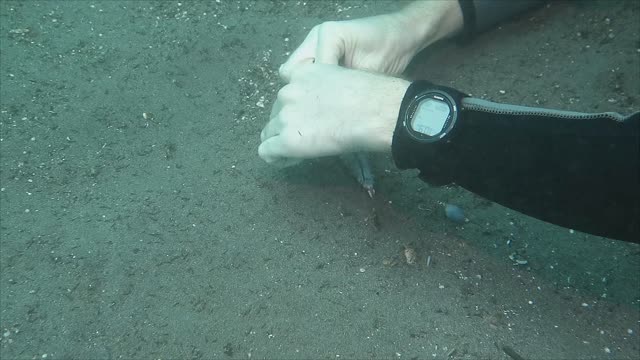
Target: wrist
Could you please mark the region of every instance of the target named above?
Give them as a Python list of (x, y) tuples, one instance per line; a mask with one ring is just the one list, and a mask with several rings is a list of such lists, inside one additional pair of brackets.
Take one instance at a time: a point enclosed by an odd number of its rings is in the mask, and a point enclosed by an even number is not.
[(411, 83), (403, 79), (397, 78), (389, 77), (379, 89), (371, 89), (377, 92), (380, 96), (374, 97), (375, 101), (371, 104), (376, 106), (376, 120), (367, 122), (369, 125), (362, 134), (364, 140), (366, 137), (366, 144), (365, 148), (370, 151), (390, 152), (393, 140), (393, 136), (402, 102), (406, 92)]
[(448, 0), (450, 1), (415, 1), (396, 13), (415, 42), (416, 52), (417, 53), (439, 40), (453, 36), (462, 30), (464, 23), (462, 11), (458, 1)]

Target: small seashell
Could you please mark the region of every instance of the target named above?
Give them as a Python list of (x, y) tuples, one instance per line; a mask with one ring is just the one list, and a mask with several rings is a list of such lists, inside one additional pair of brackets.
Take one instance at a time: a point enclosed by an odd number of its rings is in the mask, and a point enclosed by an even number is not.
[(521, 256), (523, 255), (521, 255), (516, 252), (513, 253), (509, 255), (509, 259), (514, 262), (514, 265), (520, 265), (520, 266), (529, 264), (528, 263), (528, 261)]
[(417, 254), (415, 250), (409, 247), (405, 247), (404, 251), (403, 252), (407, 264), (412, 265), (416, 263), (417, 261)]

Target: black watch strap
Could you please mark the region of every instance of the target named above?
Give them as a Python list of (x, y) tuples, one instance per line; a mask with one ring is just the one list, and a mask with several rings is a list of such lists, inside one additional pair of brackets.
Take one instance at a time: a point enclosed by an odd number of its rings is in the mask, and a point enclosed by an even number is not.
[(445, 92), (453, 98), (459, 111), (462, 111), (461, 107), (462, 99), (467, 95), (455, 89), (444, 86), (436, 85), (428, 81), (420, 80), (412, 83), (408, 88), (402, 102), (392, 141), (392, 156), (397, 167), (401, 169), (426, 168), (423, 164), (428, 164), (429, 173), (429, 182), (435, 185), (445, 184), (452, 181), (450, 172), (446, 168), (446, 162), (438, 161), (439, 157), (435, 157), (435, 154), (441, 154), (447, 147), (452, 137), (454, 137), (456, 132), (455, 127), (450, 134), (446, 138), (434, 143), (426, 144), (416, 142), (408, 133), (404, 125), (404, 120), (409, 107), (413, 99), (428, 91), (437, 90)]

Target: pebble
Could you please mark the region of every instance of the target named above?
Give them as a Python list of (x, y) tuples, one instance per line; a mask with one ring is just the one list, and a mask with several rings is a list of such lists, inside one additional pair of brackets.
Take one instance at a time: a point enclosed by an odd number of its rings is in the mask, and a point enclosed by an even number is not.
[(455, 205), (451, 204), (446, 204), (445, 207), (445, 214), (448, 219), (456, 223), (460, 224), (464, 223), (466, 218), (465, 217), (464, 211), (459, 207)]

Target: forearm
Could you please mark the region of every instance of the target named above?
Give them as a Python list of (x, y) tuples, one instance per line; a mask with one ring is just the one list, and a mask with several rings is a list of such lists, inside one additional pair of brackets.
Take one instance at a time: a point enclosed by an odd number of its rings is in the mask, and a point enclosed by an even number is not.
[(621, 121), (599, 114), (572, 118), (570, 114), (559, 116), (509, 113), (501, 114), (466, 109), (456, 126), (457, 131), (447, 142), (425, 153), (419, 164), (423, 178), (430, 182), (441, 183), (453, 182), (481, 196), (523, 213), (558, 225), (599, 235), (635, 242), (640, 241), (639, 221), (640, 215), (640, 112)]
[(439, 40), (453, 36), (461, 31), (464, 25), (462, 12), (458, 1), (416, 1), (411, 3), (396, 14), (404, 21), (407, 31), (407, 35), (413, 37), (418, 52)]
[(459, 35), (468, 38), (487, 30), (499, 23), (525, 11), (544, 4), (546, 0), (513, 0), (509, 1), (493, 0), (447, 0), (443, 1), (414, 1), (396, 14), (406, 23), (407, 34), (415, 39), (417, 51), (418, 52), (439, 40)]
[[(469, 32), (472, 35), (489, 29), (501, 22), (533, 8), (540, 6), (549, 1), (547, 0), (512, 0), (508, 1), (494, 0), (461, 0), (460, 3), (470, 3), (469, 11), (473, 11), (473, 24), (468, 24), (472, 14), (465, 13), (465, 32)], [(467, 30), (467, 27), (472, 25), (471, 29)]]

